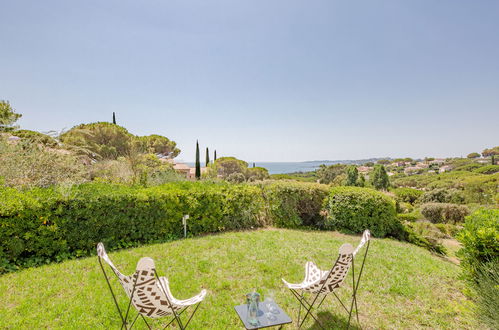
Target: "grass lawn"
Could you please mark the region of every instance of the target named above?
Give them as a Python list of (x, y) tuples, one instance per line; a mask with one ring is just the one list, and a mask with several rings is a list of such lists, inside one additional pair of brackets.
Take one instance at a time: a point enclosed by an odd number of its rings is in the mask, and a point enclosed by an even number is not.
[[(203, 287), (209, 292), (189, 327), (193, 329), (241, 329), (241, 324), (232, 306), (245, 302), (244, 294), (255, 288), (263, 295), (272, 290), (276, 300), (293, 319), (297, 318), (298, 304), (281, 281), (282, 277), (292, 282), (300, 282), (304, 275), (304, 262), (314, 260), (321, 269), (329, 269), (336, 258), (339, 246), (344, 243), (358, 244), (360, 237), (343, 235), (339, 233), (268, 229), (254, 231), (220, 234), (141, 247), (109, 254), (116, 266), (126, 274), (132, 273), (137, 262), (143, 255), (155, 259), (158, 273), (169, 278), (173, 293), (180, 300), (198, 293)], [(459, 329), (476, 327), (471, 314), (471, 304), (461, 293), (463, 285), (458, 279), (459, 267), (415, 246), (388, 239), (373, 239), (358, 296), (361, 321), (363, 328), (373, 329), (386, 328), (436, 328)], [(97, 256), (35, 268), (0, 276), (0, 328), (102, 328), (119, 328), (119, 319), (97, 261)], [(347, 316), (332, 295), (321, 306), (319, 316), (331, 329), (345, 326)], [(338, 292), (339, 296), (346, 299), (351, 292), (351, 276)], [(117, 281), (113, 281), (123, 306), (127, 300)], [(309, 317), (305, 328), (317, 328)], [(138, 320), (138, 328), (146, 328)]]

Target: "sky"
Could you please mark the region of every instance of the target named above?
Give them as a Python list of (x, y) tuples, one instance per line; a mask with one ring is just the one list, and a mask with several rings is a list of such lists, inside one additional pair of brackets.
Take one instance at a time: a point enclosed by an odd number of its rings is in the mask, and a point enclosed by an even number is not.
[(373, 157), (441, 157), (462, 156), (499, 144), (499, 1), (425, 0), (304, 1), (288, 0), (197, 0), (84, 0), (76, 1), (0, 0), (0, 99), (8, 100), (23, 117), (18, 123), (23, 128), (44, 132), (68, 130), (76, 124), (111, 120), (115, 111), (118, 123), (137, 135), (160, 134), (174, 140), (182, 151), (178, 159), (194, 161), (196, 139), (202, 148), (216, 149), (218, 156), (232, 156), (249, 161), (288, 161), (361, 159)]

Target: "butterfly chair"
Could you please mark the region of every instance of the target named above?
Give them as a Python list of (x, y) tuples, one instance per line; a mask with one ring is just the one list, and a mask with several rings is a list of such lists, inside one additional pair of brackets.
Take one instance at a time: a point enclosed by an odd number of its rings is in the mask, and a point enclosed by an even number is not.
[[(351, 244), (344, 244), (340, 247), (338, 259), (330, 270), (322, 271), (312, 262), (307, 262), (305, 266), (305, 278), (301, 283), (297, 284), (288, 283), (286, 280), (282, 279), (285, 284), (290, 290), (299, 302), (298, 326), (301, 327), (309, 315), (318, 323), (320, 327), (324, 328), (312, 311), (320, 295), (323, 294), (322, 298), (315, 309), (319, 308), (329, 293), (332, 293), (337, 299), (345, 310), (349, 315), (347, 328), (349, 328), (354, 305), (357, 318), (357, 322), (360, 324), (358, 316), (357, 299), (356, 295), (363, 270), (369, 247), (370, 239), (370, 234), (369, 230), (365, 230), (360, 243), (354, 251)], [(335, 290), (341, 286), (345, 279), (350, 268), (352, 268), (353, 286), (353, 291), (351, 304), (349, 310), (339, 298)], [(359, 274), (356, 279), (354, 263), (355, 256), (366, 243), (367, 243)], [(311, 303), (303, 296), (306, 292), (312, 294)], [(303, 306), (306, 311), (304, 318), (300, 321), (301, 307)]]
[[(173, 316), (171, 320), (166, 324), (165, 328), (169, 326), (175, 320), (181, 329), (185, 329), (188, 325), (206, 294), (206, 290), (202, 290), (199, 294), (191, 298), (184, 300), (178, 300), (172, 296), (169, 286), (168, 278), (162, 277), (158, 277), (155, 267), (154, 261), (150, 258), (141, 258), (137, 264), (135, 274), (128, 276), (121, 274), (109, 258), (102, 243), (98, 243), (97, 248), (98, 260), (109, 288), (116, 307), (121, 318), (122, 324), (120, 328), (131, 329), (139, 316), (141, 317), (149, 329), (152, 329), (145, 317), (153, 319), (168, 316)], [(118, 279), (129, 299), (128, 306), (125, 313), (123, 313), (118, 303), (103, 264), (102, 259), (108, 264)], [(180, 317), (187, 308), (194, 305), (197, 305), (184, 325)], [(129, 319), (131, 304), (138, 312), (133, 320)]]

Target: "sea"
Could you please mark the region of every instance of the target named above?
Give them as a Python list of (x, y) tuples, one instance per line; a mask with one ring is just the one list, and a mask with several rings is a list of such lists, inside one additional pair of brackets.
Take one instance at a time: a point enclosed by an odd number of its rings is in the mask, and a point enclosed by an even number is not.
[[(249, 161), (247, 162), (249, 167), (253, 167), (253, 163), (258, 167), (266, 168), (269, 172), (269, 174), (281, 174), (301, 172), (308, 172), (316, 170), (319, 166), (323, 164), (327, 166), (337, 164), (356, 164), (360, 165), (370, 161), (375, 161), (382, 158), (371, 158), (373, 159), (351, 160), (319, 160), (315, 161), (293, 162), (262, 162), (254, 161), (256, 162)], [(191, 162), (187, 162), (188, 166), (194, 167), (195, 163)]]

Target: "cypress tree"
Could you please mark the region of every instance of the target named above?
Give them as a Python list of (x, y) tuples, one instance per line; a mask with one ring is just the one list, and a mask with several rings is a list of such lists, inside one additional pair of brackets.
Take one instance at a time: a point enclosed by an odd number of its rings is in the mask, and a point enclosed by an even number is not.
[(256, 167), (254, 161), (253, 164), (253, 168), (255, 168)]
[(217, 159), (217, 153), (215, 149), (214, 151), (214, 161), (218, 160)]
[(115, 112), (113, 112), (113, 124), (117, 125), (116, 124), (116, 121)]
[(197, 180), (199, 180), (201, 176), (200, 156), (199, 147), (198, 140), (197, 142), (196, 140), (196, 153), (195, 170), (195, 176)]
[(209, 150), (207, 146), (206, 149), (206, 165), (205, 165), (207, 168), (210, 162), (209, 153)]
[(387, 190), (389, 185), (389, 178), (385, 169), (383, 165), (375, 165), (373, 171), (371, 175), (371, 181), (374, 187), (378, 190)]

